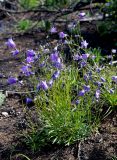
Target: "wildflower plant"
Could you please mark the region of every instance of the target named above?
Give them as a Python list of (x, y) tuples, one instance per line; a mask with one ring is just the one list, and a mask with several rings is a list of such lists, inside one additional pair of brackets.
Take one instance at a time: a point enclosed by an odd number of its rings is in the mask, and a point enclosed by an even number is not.
[[(103, 115), (101, 115), (104, 106), (106, 103), (107, 108), (104, 112), (104, 117), (107, 112), (109, 107), (112, 111), (117, 104), (117, 78), (116, 71), (117, 67), (112, 64), (104, 64), (100, 62), (100, 50), (92, 49), (90, 48), (90, 44), (79, 35), (76, 40), (69, 36), (63, 32), (58, 33), (60, 39), (57, 41), (57, 45), (53, 49), (48, 46), (40, 46), (38, 52), (31, 49), (26, 51), (26, 57), (20, 69), (20, 74), (26, 77), (23, 81), (27, 80), (32, 87), (35, 92), (33, 101), (31, 97), (27, 97), (26, 104), (34, 102), (35, 106), (36, 112), (41, 123), (40, 129), (41, 128), (43, 129), (39, 133), (39, 125), (35, 131), (31, 122), (30, 129), (32, 129), (32, 133), (26, 136), (26, 140), (31, 148), (33, 145), (33, 150), (43, 146), (49, 142), (68, 145), (73, 143), (77, 140), (85, 139), (99, 123)], [(8, 83), (12, 85), (19, 83), (19, 79), (13, 76), (8, 78)], [(70, 54), (71, 59), (69, 63), (65, 63), (66, 58), (64, 52), (65, 47), (69, 49), (69, 53), (67, 52), (66, 54)], [(14, 42), (10, 41), (10, 42), (14, 46), (12, 47), (15, 51), (16, 47)], [(52, 34), (58, 30), (54, 28), (54, 32), (52, 30), (51, 34)]]

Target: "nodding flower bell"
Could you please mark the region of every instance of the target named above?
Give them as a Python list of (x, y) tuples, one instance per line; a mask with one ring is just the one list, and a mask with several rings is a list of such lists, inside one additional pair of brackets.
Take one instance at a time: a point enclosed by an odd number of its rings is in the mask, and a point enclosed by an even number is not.
[(25, 73), (25, 76), (29, 76), (35, 73), (31, 72), (30, 66), (26, 65), (24, 65), (23, 67), (22, 65), (21, 71), (24, 75)]
[(46, 89), (47, 91), (49, 87), (48, 86), (46, 81), (41, 81), (37, 86), (38, 91), (40, 88), (41, 88), (46, 91)]
[(60, 64), (60, 59), (57, 52), (53, 53), (50, 55), (50, 58), (51, 62), (59, 62)]
[(19, 54), (19, 50), (17, 49), (11, 52), (13, 56), (17, 56), (15, 55)]
[(16, 49), (16, 45), (12, 38), (9, 38), (7, 42), (6, 43), (6, 44), (9, 48)]
[(100, 78), (102, 82), (106, 82), (105, 78), (102, 77)]
[(100, 94), (100, 90), (96, 90), (95, 96), (97, 100), (98, 98), (99, 100)]
[(34, 101), (32, 99), (27, 97), (26, 100), (26, 104), (30, 104)]
[(87, 60), (89, 56), (89, 54), (82, 54), (82, 58), (83, 60)]
[(18, 79), (14, 77), (9, 77), (7, 81), (9, 85), (14, 84), (18, 81)]
[(112, 76), (112, 82), (113, 80), (116, 84), (117, 82), (117, 76)]
[(60, 73), (60, 71), (55, 71), (53, 75), (52, 74), (52, 79), (55, 80), (59, 77)]
[(83, 57), (77, 54), (76, 53), (73, 57), (73, 60), (78, 61), (76, 60), (81, 60), (82, 58)]
[(81, 97), (85, 95), (85, 90), (84, 89), (79, 92), (79, 96), (81, 96)]
[(59, 38), (63, 39), (64, 38), (68, 35), (63, 32), (60, 32), (59, 34)]
[(88, 85), (86, 86), (85, 84), (84, 87), (85, 92), (89, 92), (90, 90), (90, 86)]
[(28, 58), (29, 57), (33, 57), (37, 54), (32, 50), (27, 50), (26, 54)]

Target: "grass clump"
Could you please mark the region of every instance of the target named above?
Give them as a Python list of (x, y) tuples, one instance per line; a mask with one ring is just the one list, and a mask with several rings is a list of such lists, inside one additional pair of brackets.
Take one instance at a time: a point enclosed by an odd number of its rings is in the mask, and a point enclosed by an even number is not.
[[(35, 104), (35, 113), (34, 118), (37, 114), (36, 121), (31, 121), (29, 115), (29, 132), (27, 131), (25, 135), (25, 141), (27, 145), (31, 147), (33, 151), (53, 143), (67, 145), (73, 144), (75, 141), (84, 139), (88, 136), (97, 128), (100, 123), (101, 119), (107, 116), (110, 112), (114, 110), (117, 105), (117, 78), (116, 71), (117, 67), (113, 61), (113, 55), (111, 55), (110, 64), (107, 59), (107, 65), (103, 63), (106, 61), (105, 57), (101, 57), (101, 50), (88, 48), (88, 44), (80, 35), (77, 37), (77, 41), (75, 41), (70, 37), (63, 32), (59, 32), (58, 35), (61, 38), (57, 41), (57, 45), (53, 49), (49, 46), (40, 46), (39, 52), (35, 52), (34, 50), (27, 50), (26, 54), (26, 58), (20, 70), (20, 74), (26, 77), (23, 82), (28, 79), (28, 83), (30, 84), (34, 91), (33, 100)], [(16, 49), (16, 45), (11, 38), (7, 43), (8, 47), (14, 49), (13, 56), (20, 53)], [(11, 77), (7, 80), (9, 84), (16, 84), (20, 82), (17, 77)], [(32, 102), (31, 98), (27, 97), (26, 104)], [(54, 27), (51, 34), (57, 33), (56, 27), (55, 29)], [(68, 60), (68, 53), (70, 58)], [(67, 63), (65, 63), (67, 59)]]
[(88, 113), (86, 112), (86, 108), (82, 108), (82, 105), (75, 104), (74, 101), (72, 105), (72, 102), (74, 97), (73, 94), (74, 91), (72, 91), (74, 87), (78, 88), (78, 76), (79, 78), (78, 72), (75, 72), (75, 69), (71, 69), (64, 71), (61, 73), (61, 77), (57, 80), (53, 86), (47, 93), (43, 92), (41, 95), (37, 96), (35, 103), (38, 109), (39, 109), (40, 117), (42, 117), (42, 119), (45, 125), (45, 127), (48, 131), (48, 135), (50, 139), (54, 143), (64, 144), (68, 145), (72, 143), (77, 139), (81, 139), (85, 137), (89, 134), (90, 129), (90, 121), (88, 121), (87, 117)]

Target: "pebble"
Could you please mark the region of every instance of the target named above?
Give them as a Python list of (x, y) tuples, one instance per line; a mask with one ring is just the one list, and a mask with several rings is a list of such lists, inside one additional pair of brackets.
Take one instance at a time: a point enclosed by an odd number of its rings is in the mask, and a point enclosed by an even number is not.
[(8, 117), (10, 115), (6, 112), (2, 112), (2, 115), (6, 117)]

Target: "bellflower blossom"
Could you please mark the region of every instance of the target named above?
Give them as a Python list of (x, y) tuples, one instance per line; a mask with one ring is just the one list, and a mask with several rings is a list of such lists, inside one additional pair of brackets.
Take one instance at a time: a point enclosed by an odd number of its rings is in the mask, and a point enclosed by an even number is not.
[(60, 59), (58, 55), (58, 52), (54, 52), (56, 53), (52, 53), (50, 56), (51, 63), (52, 62), (60, 62)]
[(57, 31), (56, 27), (52, 27), (50, 30), (51, 33), (57, 33)]
[(44, 67), (46, 64), (44, 60), (40, 65), (39, 63), (39, 67)]
[(108, 55), (106, 56), (108, 59), (112, 59), (114, 57), (112, 55)]
[(85, 12), (80, 12), (79, 15), (80, 18), (84, 17), (86, 14)]
[(59, 38), (63, 39), (64, 38), (68, 35), (63, 32), (60, 32), (59, 34)]
[(24, 66), (22, 66), (21, 71), (24, 75), (25, 73), (25, 76), (31, 76), (29, 75), (33, 74), (33, 71), (32, 73), (30, 69), (31, 67), (27, 65)]
[(89, 56), (89, 54), (82, 54), (82, 58), (83, 60), (87, 60)]
[(79, 96), (84, 96), (85, 94), (85, 90), (84, 89), (79, 92)]
[(17, 49), (11, 52), (13, 56), (17, 56), (15, 55), (19, 54), (19, 50)]
[(106, 82), (105, 78), (102, 77), (100, 78), (102, 82)]
[(82, 56), (81, 56), (77, 54), (73, 56), (73, 60), (77, 60), (75, 61), (80, 60), (82, 59)]
[(111, 88), (109, 91), (110, 94), (113, 94), (114, 92), (113, 88), (112, 90)]
[(8, 41), (6, 43), (6, 44), (9, 48), (16, 49), (16, 45), (12, 38), (8, 39)]
[(77, 99), (75, 102), (76, 105), (80, 104), (80, 100)]
[(47, 91), (49, 87), (48, 86), (46, 81), (41, 81), (37, 86), (38, 91), (40, 88), (41, 88), (46, 91), (46, 89)]
[(113, 80), (116, 84), (117, 82), (117, 76), (112, 76), (112, 82)]
[(85, 92), (89, 92), (90, 90), (90, 86), (88, 85), (86, 86), (85, 84), (84, 87), (83, 87), (85, 91)]
[(52, 74), (52, 79), (55, 80), (59, 77), (60, 73), (60, 71), (55, 71), (53, 75)]
[(9, 77), (7, 81), (9, 85), (14, 84), (18, 81), (18, 79), (14, 77)]
[(87, 64), (86, 62), (82, 61), (80, 64), (81, 68), (85, 67)]
[(81, 43), (81, 48), (85, 48), (86, 49), (88, 45), (89, 44), (85, 41), (87, 40), (83, 40)]
[(102, 87), (100, 86), (104, 83), (97, 81), (93, 83), (96, 84), (98, 87)]
[(58, 62), (54, 62), (56, 63), (53, 63), (53, 65), (55, 68), (62, 69), (63, 68), (63, 64)]
[(63, 65), (61, 63), (61, 59), (59, 57), (57, 52), (56, 52), (50, 55), (50, 57), (51, 62), (52, 62), (54, 67), (61, 69)]
[(26, 100), (26, 104), (30, 104), (34, 101), (32, 99), (27, 97)]
[(53, 79), (52, 79), (48, 82), (48, 86), (51, 87), (52, 87), (53, 83)]
[(98, 72), (99, 74), (102, 69), (97, 67), (96, 70), (97, 74)]
[(97, 56), (93, 55), (91, 57), (92, 60), (96, 59), (96, 57)]
[(98, 98), (99, 100), (100, 94), (100, 90), (96, 90), (95, 96), (97, 100)]
[(83, 77), (86, 82), (88, 81), (89, 77), (86, 73), (84, 76), (85, 77)]
[(80, 100), (76, 99), (78, 100), (71, 101), (73, 102), (70, 104), (75, 105), (76, 105), (80, 104)]
[(27, 57), (26, 59), (27, 63), (33, 63), (34, 61), (34, 57)]
[(111, 52), (114, 54), (117, 52), (116, 49), (112, 49)]
[(37, 54), (32, 50), (27, 50), (26, 54), (28, 58), (29, 57), (33, 57)]

